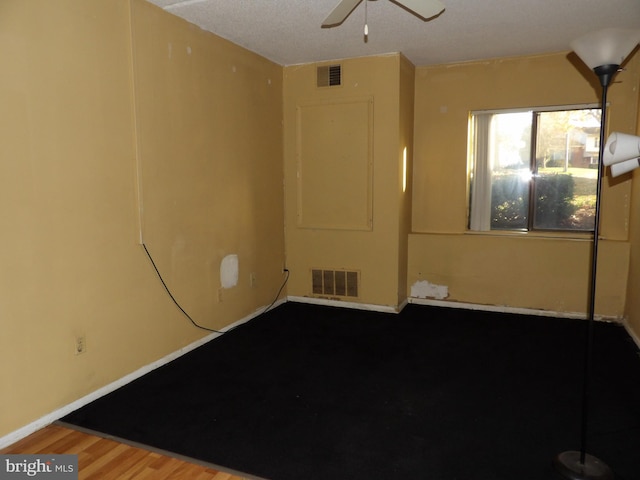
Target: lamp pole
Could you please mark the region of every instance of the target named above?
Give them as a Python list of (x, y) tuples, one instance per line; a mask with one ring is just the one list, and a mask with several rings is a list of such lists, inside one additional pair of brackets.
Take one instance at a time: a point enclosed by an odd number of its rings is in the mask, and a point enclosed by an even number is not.
[(571, 480), (614, 480), (613, 471), (603, 462), (597, 458), (586, 453), (587, 447), (590, 382), (593, 360), (593, 346), (598, 253), (602, 183), (604, 172), (605, 136), (607, 109), (607, 94), (608, 88), (620, 66), (640, 42), (640, 29), (630, 29), (610, 28), (599, 31), (591, 32), (573, 41), (571, 45), (576, 53), (585, 64), (590, 67), (599, 78), (602, 89), (602, 108), (594, 225), (592, 246), (591, 273), (589, 295), (588, 319), (585, 350), (581, 424), (581, 448), (579, 452), (569, 451), (558, 454), (553, 460), (554, 468), (565, 477)]
[(597, 274), (597, 267), (600, 221), (600, 211), (602, 184), (604, 173), (603, 155), (604, 153), (608, 87), (615, 73), (619, 70), (619, 65), (607, 65), (597, 67), (593, 70), (599, 77), (602, 88), (602, 107), (596, 192), (596, 199), (591, 257), (591, 261), (587, 333), (584, 363), (582, 395), (581, 430), (581, 447), (579, 452), (573, 451), (568, 451), (561, 453), (554, 458), (554, 466), (559, 473), (571, 480), (613, 480), (614, 476), (612, 471), (607, 465), (597, 458), (586, 453), (587, 449), (590, 383), (593, 360), (593, 346)]
[(580, 463), (584, 465), (586, 456), (588, 423), (590, 382), (593, 361), (593, 346), (597, 275), (597, 268), (600, 222), (600, 211), (602, 188), (602, 184), (604, 173), (603, 155), (605, 140), (608, 83), (604, 83), (602, 76), (601, 78), (602, 86), (602, 108), (599, 146), (598, 169), (596, 189), (596, 199), (592, 248), (589, 300), (587, 335), (585, 354), (583, 380), (582, 406)]

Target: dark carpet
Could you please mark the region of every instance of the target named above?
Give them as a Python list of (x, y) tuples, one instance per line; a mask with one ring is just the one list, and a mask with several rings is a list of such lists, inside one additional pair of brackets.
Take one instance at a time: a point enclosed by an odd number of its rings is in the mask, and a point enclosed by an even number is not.
[[(274, 480), (382, 479), (477, 480), (553, 480), (560, 478), (551, 467), (552, 457), (563, 451), (580, 449), (580, 417), (585, 321), (409, 305), (398, 315), (301, 304), (288, 302), (63, 418), (64, 422)], [(619, 480), (640, 479), (640, 360), (637, 347), (622, 326), (598, 322), (595, 326), (595, 351), (587, 451), (609, 464)]]

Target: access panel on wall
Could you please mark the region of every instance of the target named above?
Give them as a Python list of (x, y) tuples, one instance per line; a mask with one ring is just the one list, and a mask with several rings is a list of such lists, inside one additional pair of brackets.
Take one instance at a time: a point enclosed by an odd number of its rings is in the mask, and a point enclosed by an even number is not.
[(372, 230), (373, 114), (373, 98), (367, 97), (354, 99), (342, 99), (299, 104), (297, 108), (297, 212), (298, 226), (304, 228), (362, 230)]

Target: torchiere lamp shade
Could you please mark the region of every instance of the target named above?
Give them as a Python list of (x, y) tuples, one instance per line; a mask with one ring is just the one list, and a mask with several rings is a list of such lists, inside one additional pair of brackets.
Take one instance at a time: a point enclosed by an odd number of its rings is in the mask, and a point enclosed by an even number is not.
[(602, 30), (591, 32), (576, 39), (570, 44), (572, 49), (581, 59), (586, 65), (592, 69), (602, 66), (611, 65), (620, 65), (637, 45), (640, 43), (640, 30), (632, 29), (610, 28)]

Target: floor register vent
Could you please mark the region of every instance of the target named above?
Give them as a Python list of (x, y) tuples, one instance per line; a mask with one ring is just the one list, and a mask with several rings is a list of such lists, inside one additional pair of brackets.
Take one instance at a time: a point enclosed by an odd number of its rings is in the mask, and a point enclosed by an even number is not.
[(359, 272), (355, 271), (337, 270), (332, 270), (312, 269), (312, 293), (315, 295), (322, 295), (334, 297), (358, 297), (359, 283)]

